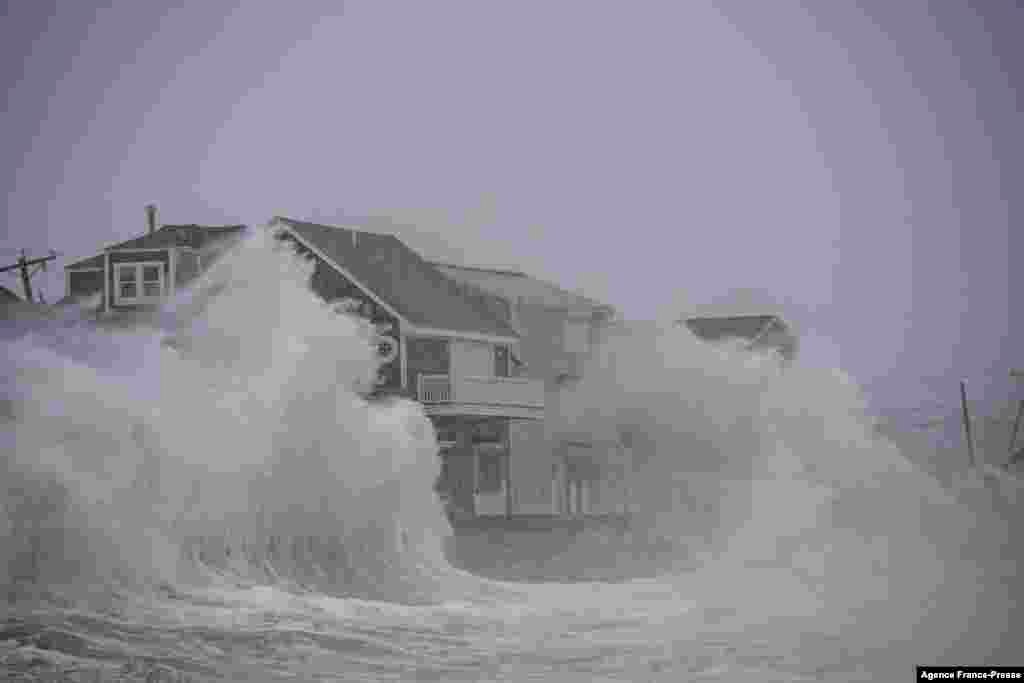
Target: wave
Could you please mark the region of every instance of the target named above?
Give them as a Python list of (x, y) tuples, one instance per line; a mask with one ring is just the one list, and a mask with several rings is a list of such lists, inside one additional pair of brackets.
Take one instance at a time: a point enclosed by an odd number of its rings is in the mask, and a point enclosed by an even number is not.
[(1011, 477), (966, 473), (955, 487), (915, 463), (928, 458), (879, 435), (862, 391), (844, 372), (785, 363), (772, 353), (752, 354), (738, 344), (707, 345), (682, 328), (628, 328), (602, 346), (579, 383), (561, 402), (563, 432), (598, 434), (605, 441), (629, 446), (624, 483), (642, 494), (632, 498), (633, 534), (674, 544), (696, 570), (682, 575), (695, 596), (732, 603), (750, 619), (805, 618), (813, 631), (843, 634), (844, 646), (881, 649), (901, 642), (928, 648), (921, 654), (941, 658), (970, 642), (980, 656), (1012, 650), (1010, 633), (1020, 631), (1019, 598), (1012, 520), (1021, 518)]
[[(410, 604), (497, 601), (533, 600), (533, 608), (566, 612), (581, 606), (557, 601), (571, 592), (539, 586), (543, 600), (455, 569), (446, 560), (441, 544), (451, 531), (432, 487), (439, 468), (434, 431), (419, 405), (405, 400), (369, 401), (358, 391), (377, 374), (370, 327), (337, 311), (310, 292), (311, 265), (258, 231), (227, 254), (195, 284), (147, 319), (116, 328), (73, 315), (18, 325), (6, 338), (0, 377), (0, 586), (9, 596), (51, 594), (108, 598), (112, 593), (192, 595), (197, 587), (275, 586), (286, 591)], [(992, 661), (1010, 651), (1020, 629), (1011, 523), (1018, 509), (996, 505), (984, 477), (955, 489), (941, 482), (876, 429), (859, 388), (842, 372), (781, 363), (774, 357), (700, 343), (686, 329), (636, 330), (602, 343), (581, 382), (559, 399), (557, 431), (591, 434), (598, 442), (628, 444), (624, 484), (633, 490), (631, 534), (579, 541), (614, 548), (629, 574), (630, 554), (657, 545), (669, 549), (659, 594), (690, 597), (702, 605), (733, 606), (733, 631), (775, 624), (786, 634), (823, 633), (848, 651), (880, 654), (899, 643), (906, 661)], [(642, 583), (613, 594), (638, 614), (645, 609)], [(592, 547), (576, 554), (584, 565), (599, 560)]]
[(357, 392), (377, 371), (368, 325), (336, 312), (309, 291), (310, 266), (259, 232), (224, 257), (200, 281), (147, 320), (121, 329), (106, 329), (81, 318), (32, 324), (7, 345), (2, 377), (6, 414), (0, 470), (4, 487), (0, 507), (0, 585), (32, 584), (69, 589), (111, 582), (136, 589), (223, 579), (276, 582), (338, 594), (405, 600), (437, 600), (452, 571), (442, 557), (441, 540), (450, 530), (430, 485), (439, 473), (433, 429), (420, 408), (409, 401), (369, 402)]

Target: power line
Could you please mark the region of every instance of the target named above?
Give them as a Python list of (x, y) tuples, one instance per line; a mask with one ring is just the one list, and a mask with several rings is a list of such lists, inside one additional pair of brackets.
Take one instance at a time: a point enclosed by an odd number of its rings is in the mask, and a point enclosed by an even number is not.
[(49, 256), (32, 259), (27, 259), (23, 248), (19, 257), (16, 263), (0, 267), (0, 273), (11, 271), (17, 269), (20, 271), (21, 279), (24, 292), (25, 300), (29, 302), (34, 301), (33, 297), (31, 283), (31, 278), (39, 272), (46, 269), (46, 263), (57, 258), (57, 254), (54, 250), (50, 250)]

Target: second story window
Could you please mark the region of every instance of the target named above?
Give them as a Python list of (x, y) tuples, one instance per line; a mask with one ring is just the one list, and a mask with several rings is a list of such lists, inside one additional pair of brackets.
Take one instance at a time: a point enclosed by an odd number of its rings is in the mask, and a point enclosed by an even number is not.
[(115, 264), (115, 299), (117, 303), (145, 303), (159, 300), (164, 295), (164, 272), (163, 263), (123, 263)]
[(508, 345), (499, 345), (494, 347), (494, 373), (495, 377), (511, 377), (511, 354)]

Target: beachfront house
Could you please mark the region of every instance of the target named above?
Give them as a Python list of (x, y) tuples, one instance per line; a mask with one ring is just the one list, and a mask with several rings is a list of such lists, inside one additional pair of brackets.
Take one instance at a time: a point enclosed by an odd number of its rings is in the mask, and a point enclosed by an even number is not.
[(623, 511), (618, 499), (611, 505), (602, 482), (611, 478), (594, 457), (590, 436), (584, 435), (565, 435), (557, 430), (562, 401), (570, 388), (583, 376), (586, 364), (597, 342), (617, 318), (613, 307), (569, 291), (549, 282), (515, 271), (437, 264), (438, 269), (472, 291), (482, 291), (501, 298), (507, 304), (511, 321), (521, 336), (520, 349), (523, 374), (543, 384), (545, 397), (545, 419), (541, 422), (521, 422), (512, 426), (510, 437), (513, 450), (529, 455), (512, 459), (511, 511), (517, 515), (578, 516)]
[(101, 253), (65, 266), (65, 296), (59, 304), (80, 303), (98, 297), (98, 311), (107, 314), (129, 314), (151, 310), (175, 290), (189, 283), (212, 263), (223, 249), (235, 242), (247, 229), (242, 225), (216, 226), (184, 225), (165, 225), (157, 227), (156, 206), (146, 206), (147, 231), (142, 235), (104, 248)]
[(506, 516), (516, 513), (513, 492), (522, 487), (517, 479), (530, 469), (526, 463), (539, 456), (516, 438), (520, 431), (542, 423), (545, 409), (545, 382), (520, 373), (523, 341), (512, 320), (506, 300), (461, 286), (394, 236), (345, 227), (337, 227), (279, 217), (269, 224), (275, 236), (315, 262), (311, 287), (325, 301), (345, 302), (346, 307), (376, 325), (383, 362), (373, 396), (401, 395), (419, 401), (435, 427), (440, 446), (440, 476), (436, 487), (446, 501), (453, 521), (484, 516)]

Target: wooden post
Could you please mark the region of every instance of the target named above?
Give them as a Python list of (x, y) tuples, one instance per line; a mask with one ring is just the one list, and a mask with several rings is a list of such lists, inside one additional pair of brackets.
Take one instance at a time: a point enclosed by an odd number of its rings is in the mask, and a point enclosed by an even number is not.
[(966, 391), (966, 382), (961, 379), (960, 388), (963, 420), (965, 435), (967, 442), (968, 453), (970, 466), (973, 468), (975, 465), (975, 456), (973, 438), (972, 440), (971, 426)]
[[(23, 249), (16, 263), (0, 268), (0, 273), (16, 269), (20, 270), (20, 273), (26, 301), (33, 302), (33, 298), (31, 284), (31, 278), (40, 268), (45, 269), (47, 262), (56, 258), (57, 254), (52, 249), (49, 256), (28, 260), (25, 253)], [(29, 266), (37, 266), (36, 270), (29, 272)]]
[(504, 471), (505, 497), (505, 515), (506, 519), (512, 518), (512, 508), (513, 504), (512, 493), (511, 462), (511, 420), (506, 418), (504, 432), (504, 446), (505, 453), (504, 458), (505, 464)]
[(1018, 409), (1013, 424), (1009, 446), (1009, 453), (1012, 457), (1016, 441), (1016, 439), (1024, 410), (1024, 399), (1021, 399), (1018, 404)]
[[(1004, 469), (1008, 469), (1010, 465), (1014, 463), (1015, 459), (1014, 449), (1016, 444), (1016, 439), (1024, 410), (1024, 397), (1018, 402), (1018, 408), (1013, 425), (1009, 444), (1008, 455), (1008, 460), (1004, 466)], [(1024, 379), (1024, 370), (1014, 369), (1010, 369), (1010, 376), (1017, 379)]]
[(18, 260), (18, 266), (20, 271), (25, 298), (26, 302), (32, 302), (33, 300), (30, 278), (28, 271), (28, 263), (23, 249)]

